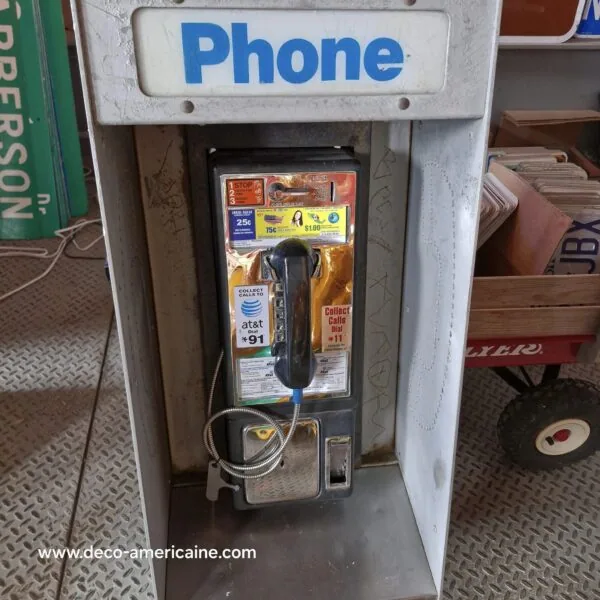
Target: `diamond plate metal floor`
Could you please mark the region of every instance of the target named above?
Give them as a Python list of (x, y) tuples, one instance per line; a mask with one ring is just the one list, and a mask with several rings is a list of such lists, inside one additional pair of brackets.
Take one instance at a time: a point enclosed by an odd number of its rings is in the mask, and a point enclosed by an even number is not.
[[(447, 560), (445, 595), (446, 600), (516, 600), (597, 600), (600, 596), (600, 453), (573, 466), (557, 471), (534, 474), (508, 463), (496, 439), (496, 423), (501, 410), (516, 393), (488, 369), (467, 369), (465, 374), (456, 469), (454, 499)], [(577, 365), (564, 368), (562, 375), (600, 382), (600, 370), (587, 366)]]
[[(27, 290), (1, 303), (0, 334), (0, 549), (0, 597), (13, 600), (50, 598), (49, 591), (56, 588), (61, 568), (60, 560), (40, 560), (35, 551), (44, 546), (64, 546), (66, 539), (78, 483), (80, 467), (97, 386), (112, 306), (102, 261), (87, 261), (61, 258), (50, 275)], [(46, 268), (48, 261), (26, 258), (7, 258), (0, 260), (0, 291), (5, 292), (34, 277)], [(46, 241), (35, 245), (55, 248), (57, 241)]]
[[(81, 485), (70, 543), (71, 548), (118, 548), (123, 550), (147, 547), (137, 477), (137, 473), (117, 334), (114, 326), (108, 347)], [(137, 600), (155, 600), (149, 560), (124, 557), (119, 559), (83, 560), (67, 559), (60, 600), (131, 598)]]
[[(104, 257), (101, 243), (83, 255), (71, 246), (65, 255), (46, 278), (0, 304), (0, 321), (0, 599), (5, 600), (56, 600), (62, 598), (153, 598), (148, 563), (129, 561), (107, 562), (83, 560), (76, 563), (38, 557), (38, 548), (85, 547), (93, 542), (96, 547), (145, 547), (145, 540), (132, 441), (118, 346), (115, 333), (106, 347), (112, 310), (110, 287), (106, 279), (103, 260), (76, 260), (76, 256)], [(0, 295), (37, 276), (49, 265), (45, 260), (11, 257), (0, 260)], [(99, 234), (97, 225), (78, 234), (78, 241), (85, 246)], [(10, 244), (55, 249), (56, 240)], [(92, 203), (90, 218), (97, 218), (98, 206)], [(106, 349), (105, 368), (101, 379), (101, 364)]]

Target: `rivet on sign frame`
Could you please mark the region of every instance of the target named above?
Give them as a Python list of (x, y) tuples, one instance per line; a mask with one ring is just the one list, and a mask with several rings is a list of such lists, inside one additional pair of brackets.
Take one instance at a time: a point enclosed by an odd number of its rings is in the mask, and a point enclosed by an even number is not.
[(186, 100), (181, 103), (181, 108), (182, 112), (189, 114), (193, 112), (195, 107), (194, 108), (194, 104), (190, 101)]

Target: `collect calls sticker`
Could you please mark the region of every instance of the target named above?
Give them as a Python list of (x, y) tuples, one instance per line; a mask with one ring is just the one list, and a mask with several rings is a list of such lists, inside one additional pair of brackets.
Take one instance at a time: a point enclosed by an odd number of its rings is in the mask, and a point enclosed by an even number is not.
[(264, 347), (270, 345), (270, 329), (268, 285), (257, 285), (255, 286), (239, 286), (234, 288), (235, 316), (236, 340), (238, 348)]
[(351, 345), (352, 329), (352, 305), (339, 305), (335, 306), (322, 306), (322, 347), (324, 351), (335, 350), (345, 350), (349, 349)]

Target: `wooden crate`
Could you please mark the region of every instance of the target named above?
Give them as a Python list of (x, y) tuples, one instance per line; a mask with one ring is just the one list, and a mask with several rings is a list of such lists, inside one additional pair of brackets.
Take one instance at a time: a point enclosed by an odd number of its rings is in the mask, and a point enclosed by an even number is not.
[(486, 277), (474, 278), (473, 285), (468, 337), (472, 339), (533, 336), (595, 335), (600, 327), (600, 275), (576, 275), (548, 276)]

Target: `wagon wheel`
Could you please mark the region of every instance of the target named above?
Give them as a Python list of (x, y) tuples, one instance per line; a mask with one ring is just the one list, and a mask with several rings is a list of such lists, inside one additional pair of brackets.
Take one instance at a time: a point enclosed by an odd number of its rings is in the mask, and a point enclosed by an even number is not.
[(562, 467), (587, 457), (600, 448), (600, 391), (592, 383), (575, 379), (554, 379), (526, 389), (511, 401), (502, 413), (498, 421), (498, 435), (502, 446), (512, 461), (528, 469), (539, 470)]

